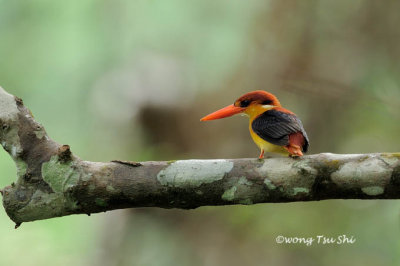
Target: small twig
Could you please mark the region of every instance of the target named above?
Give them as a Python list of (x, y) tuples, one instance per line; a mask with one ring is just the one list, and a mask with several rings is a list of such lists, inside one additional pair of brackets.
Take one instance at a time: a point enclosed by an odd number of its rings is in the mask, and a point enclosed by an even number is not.
[(111, 162), (117, 163), (130, 166), (137, 167), (142, 165), (141, 163), (137, 162), (126, 161), (118, 160), (112, 160)]

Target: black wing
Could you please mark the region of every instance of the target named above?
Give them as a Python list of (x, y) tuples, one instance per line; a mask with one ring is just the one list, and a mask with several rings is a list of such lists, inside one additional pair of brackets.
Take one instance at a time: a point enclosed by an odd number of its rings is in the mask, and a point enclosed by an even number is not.
[(255, 133), (263, 139), (273, 144), (281, 146), (285, 146), (289, 144), (289, 135), (297, 132), (301, 132), (304, 138), (303, 152), (306, 152), (308, 148), (308, 137), (304, 129), (301, 121), (294, 114), (290, 114), (275, 110), (272, 109), (265, 112), (255, 119), (252, 123), (252, 128)]

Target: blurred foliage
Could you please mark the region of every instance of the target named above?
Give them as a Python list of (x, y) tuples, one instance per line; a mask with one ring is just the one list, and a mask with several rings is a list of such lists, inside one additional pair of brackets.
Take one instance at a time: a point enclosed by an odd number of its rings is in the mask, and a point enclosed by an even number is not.
[[(203, 115), (231, 103), (240, 95), (250, 90), (263, 89), (275, 93), (284, 105), (298, 114), (303, 120), (311, 141), (311, 153), (327, 152), (350, 153), (400, 151), (398, 137), (400, 130), (400, 37), (398, 12), (400, 1), (388, 0), (383, 4), (372, 0), (249, 1), (207, 0), (193, 2), (180, 0), (160, 1), (93, 0), (81, 1), (0, 1), (0, 86), (22, 98), (55, 141), (70, 145), (77, 155), (86, 160), (164, 160), (194, 158), (222, 158), (257, 157), (258, 150), (249, 137), (246, 119), (234, 118), (203, 124), (197, 120)], [(125, 210), (90, 216), (73, 216), (25, 224), (15, 231), (5, 212), (0, 212), (1, 265), (322, 265), (400, 265), (399, 201), (376, 201), (336, 200), (309, 203), (265, 204), (253, 206), (208, 207), (190, 211), (150, 209)], [(313, 237), (321, 234), (335, 237), (343, 234), (354, 235), (357, 241), (354, 245), (331, 246), (279, 245), (274, 242), (277, 235)], [(15, 167), (7, 154), (0, 150), (1, 188), (15, 180)]]

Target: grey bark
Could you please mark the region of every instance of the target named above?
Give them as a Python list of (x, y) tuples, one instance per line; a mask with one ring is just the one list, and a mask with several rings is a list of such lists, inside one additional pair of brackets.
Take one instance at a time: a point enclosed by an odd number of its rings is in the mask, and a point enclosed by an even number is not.
[(15, 161), (17, 169), (17, 180), (13, 184), (2, 189), (3, 205), (10, 218), (18, 225), (25, 222), (74, 214), (88, 214), (123, 208), (140, 207), (153, 207), (189, 209), (204, 206), (304, 201), (315, 201), (329, 199), (400, 199), (400, 153), (361, 154), (341, 155), (328, 153), (306, 156), (296, 159), (288, 158), (195, 160), (187, 160), (164, 162), (144, 162), (138, 163), (121, 161), (103, 162), (105, 163), (84, 161), (72, 154), (68, 145), (60, 145), (49, 138), (41, 125), (35, 121), (31, 113), (23, 104), (22, 100), (5, 92), (0, 86), (0, 140), (3, 147)]

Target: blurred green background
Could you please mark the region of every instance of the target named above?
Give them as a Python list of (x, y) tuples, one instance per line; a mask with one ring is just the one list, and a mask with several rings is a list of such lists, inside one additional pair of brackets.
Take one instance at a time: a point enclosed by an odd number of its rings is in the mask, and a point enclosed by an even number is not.
[[(200, 123), (198, 118), (231, 103), (240, 95), (251, 90), (262, 89), (276, 94), (283, 105), (300, 116), (310, 137), (312, 153), (328, 152), (339, 153), (399, 152), (400, 112), (400, 1), (390, 0), (382, 2), (372, 0), (246, 1), (206, 0), (200, 1), (162, 0), (10, 1), (0, 0), (0, 85), (11, 93), (22, 98), (53, 139), (62, 144), (69, 144), (75, 154), (86, 160), (105, 161), (116, 159), (137, 161), (200, 158), (226, 158), (257, 157), (259, 152), (249, 136), (247, 119), (236, 117), (216, 122)], [(336, 200), (331, 201), (303, 203), (261, 204), (253, 206), (207, 207), (189, 211), (148, 208), (115, 211), (91, 216), (72, 216), (24, 224), (17, 230), (4, 212), (0, 211), (0, 265), (351, 265), (400, 265), (400, 201), (376, 201)], [(277, 236), (315, 237), (319, 235), (334, 237), (343, 234), (356, 237), (356, 243), (351, 245), (280, 245), (274, 242)], [(5, 150), (0, 150), (0, 186), (4, 187), (15, 180), (15, 166)]]

